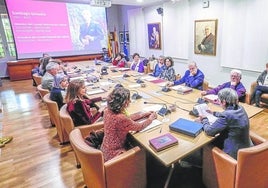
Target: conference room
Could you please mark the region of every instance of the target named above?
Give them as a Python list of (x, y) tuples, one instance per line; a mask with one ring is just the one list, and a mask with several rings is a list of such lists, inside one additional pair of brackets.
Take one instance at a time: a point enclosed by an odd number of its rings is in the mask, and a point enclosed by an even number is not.
[[(267, 48), (261, 38), (260, 30), (252, 28), (260, 28), (265, 31), (266, 27), (261, 23), (266, 21), (264, 16), (260, 16), (259, 12), (264, 12), (264, 1), (240, 3), (229, 0), (201, 1), (195, 0), (165, 1), (137, 3), (116, 4), (116, 0), (104, 5), (110, 7), (93, 6), (82, 0), (77, 4), (71, 1), (30, 1), (14, 2), (6, 0), (4, 4), (9, 14), (10, 22), (15, 44), (12, 49), (17, 52), (1, 65), (5, 70), (1, 78), (1, 102), (2, 106), (1, 121), (1, 136), (13, 136), (12, 141), (1, 148), (1, 187), (9, 187), (21, 185), (23, 187), (39, 186), (44, 187), (93, 187), (124, 187), (119, 183), (126, 182), (127, 187), (215, 187), (225, 185), (220, 179), (232, 179), (232, 186), (239, 186), (245, 179), (235, 180), (235, 174), (230, 173), (230, 177), (223, 176), (224, 171), (218, 172), (216, 161), (213, 157), (218, 151), (209, 147), (215, 138), (207, 135), (203, 131), (194, 138), (171, 130), (169, 126), (178, 119), (185, 119), (193, 122), (197, 118), (190, 113), (202, 98), (201, 91), (195, 89), (184, 95), (172, 88), (167, 93), (162, 90), (166, 82), (147, 74), (153, 71), (154, 63), (149, 61), (145, 66), (147, 72), (141, 73), (111, 66), (110, 59), (102, 58), (107, 55), (112, 58), (120, 51), (132, 61), (132, 55), (137, 52), (142, 60), (162, 56), (172, 57), (176, 74), (183, 75), (188, 68), (188, 61), (195, 61), (204, 74), (209, 88), (213, 88), (230, 79), (230, 70), (237, 69), (242, 72), (242, 82), (247, 90), (245, 103), (239, 103), (245, 110), (249, 118), (252, 142), (259, 144), (267, 139), (267, 110), (264, 102), (260, 108), (249, 104), (252, 85), (265, 68), (266, 60), (264, 49)], [(106, 177), (100, 175), (94, 180), (94, 170), (86, 166), (91, 162), (83, 163), (81, 156), (70, 139), (70, 133), (77, 138), (80, 129), (83, 139), (91, 131), (103, 126), (102, 122), (86, 126), (68, 129), (64, 132), (65, 128), (60, 118), (60, 130), (53, 118), (46, 100), (40, 97), (36, 87), (32, 86), (31, 69), (37, 66), (43, 53), (47, 53), (53, 58), (61, 59), (68, 70), (69, 75), (74, 74), (80, 79), (85, 79), (89, 97), (101, 96), (106, 97), (113, 89), (119, 83), (130, 90), (130, 94), (138, 97), (133, 97), (128, 110), (131, 114), (146, 110), (154, 110), (158, 114), (156, 125), (150, 129), (138, 132), (131, 132), (130, 139), (136, 147), (127, 152), (137, 153), (138, 160), (144, 161), (137, 166), (135, 159), (124, 160), (119, 157), (109, 163), (102, 162), (104, 166), (95, 163), (97, 169), (102, 168)], [(183, 168), (178, 162), (201, 147), (205, 156), (202, 168)], [(155, 151), (148, 141), (164, 134), (171, 134), (179, 143), (161, 151)], [(242, 172), (247, 171), (255, 172), (251, 179), (257, 178), (265, 188), (268, 182), (262, 180), (266, 172), (264, 163), (254, 163), (255, 158), (248, 169), (241, 168)], [(93, 24), (92, 29), (102, 37), (84, 38), (82, 32), (86, 18), (82, 14), (85, 9), (91, 9), (90, 19)], [(212, 51), (205, 51), (204, 37), (207, 24), (213, 35)], [(156, 48), (150, 45), (152, 28), (156, 28), (160, 41)], [(209, 108), (215, 111), (223, 111), (219, 105), (208, 103)], [(89, 40), (96, 40), (95, 48), (88, 46)], [(137, 168), (143, 171), (138, 175), (134, 175)], [(28, 34), (32, 29), (36, 29), (36, 34)], [(236, 168), (240, 168), (240, 161), (236, 160)], [(103, 178), (100, 185), (91, 184), (99, 182), (99, 178)], [(249, 49), (253, 44), (255, 49), (248, 53)], [(28, 2), (33, 4), (22, 10)], [(105, 102), (100, 102), (100, 106), (105, 106)], [(95, 83), (91, 78), (98, 78)], [(256, 173), (262, 170), (263, 174)], [(62, 129), (64, 133), (60, 136)], [(37, 41), (42, 43), (32, 43)]]

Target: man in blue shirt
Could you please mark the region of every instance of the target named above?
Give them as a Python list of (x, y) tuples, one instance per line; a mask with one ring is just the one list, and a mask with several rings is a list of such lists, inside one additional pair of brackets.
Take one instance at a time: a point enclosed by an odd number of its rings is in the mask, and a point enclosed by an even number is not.
[(161, 55), (161, 57), (160, 55), (157, 63), (156, 65), (155, 65), (153, 73), (151, 75), (155, 77), (158, 77), (164, 70), (165, 65), (164, 62), (165, 57)]
[(182, 78), (173, 82), (170, 82), (166, 85), (169, 86), (177, 85), (185, 83), (185, 85), (189, 87), (194, 88), (201, 90), (203, 89), (202, 86), (204, 80), (204, 76), (203, 72), (198, 69), (196, 63), (197, 62), (192, 61), (188, 63), (188, 70), (187, 70)]

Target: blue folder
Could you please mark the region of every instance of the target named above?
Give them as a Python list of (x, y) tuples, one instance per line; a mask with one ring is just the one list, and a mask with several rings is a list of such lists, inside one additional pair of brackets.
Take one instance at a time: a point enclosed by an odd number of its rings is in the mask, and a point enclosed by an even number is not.
[(180, 118), (174, 122), (170, 125), (169, 126), (170, 130), (171, 130), (188, 135), (189, 136), (195, 137), (202, 132), (203, 126), (201, 123), (196, 122), (182, 118)]

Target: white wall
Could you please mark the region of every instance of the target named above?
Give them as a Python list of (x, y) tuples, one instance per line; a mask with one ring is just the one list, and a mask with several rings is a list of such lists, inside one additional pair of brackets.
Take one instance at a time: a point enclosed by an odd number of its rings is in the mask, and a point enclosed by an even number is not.
[[(134, 30), (130, 29), (131, 41), (135, 47), (134, 49), (130, 48), (130, 53), (138, 52), (145, 57), (150, 57), (153, 53), (156, 57), (163, 54), (174, 57), (176, 72), (182, 75), (187, 68), (187, 60), (192, 60), (196, 61), (199, 67), (205, 73), (205, 79), (209, 82), (210, 86), (216, 86), (226, 81), (229, 81), (229, 74), (233, 66), (234, 67), (242, 70), (242, 82), (249, 92), (251, 82), (255, 81), (261, 70), (262, 69), (253, 69), (245, 65), (249, 62), (239, 64), (238, 60), (245, 61), (248, 56), (244, 53), (238, 53), (245, 44), (252, 44), (252, 41), (247, 42), (241, 46), (241, 42), (236, 45), (240, 48), (231, 51), (226, 49), (230, 46), (224, 41), (232, 39), (232, 32), (234, 32), (227, 28), (229, 26), (225, 18), (228, 12), (232, 11), (230, 15), (235, 15), (235, 12), (243, 12), (243, 9), (258, 8), (257, 10), (249, 12), (254, 14), (255, 21), (264, 20), (262, 13), (257, 14), (258, 11), (260, 6), (267, 7), (268, 1), (262, 0), (244, 0), (248, 2), (242, 6), (237, 5), (237, 1), (227, 0), (210, 0), (209, 3), (210, 4), (209, 8), (203, 8), (201, 0), (182, 0), (179, 2), (173, 3), (169, 2), (157, 6), (147, 7), (139, 10), (139, 15), (128, 12), (128, 22)], [(207, 56), (198, 54), (194, 54), (194, 26), (195, 20), (202, 20), (205, 19), (218, 19), (217, 42), (217, 49), (216, 56)], [(155, 50), (149, 49), (148, 44), (147, 23), (161, 22), (162, 28), (162, 40), (163, 48), (160, 50)], [(261, 50), (252, 50), (253, 54), (258, 62), (252, 62), (254, 67), (254, 63), (258, 63), (264, 69), (266, 61), (268, 61), (268, 55), (263, 55), (264, 51), (268, 54), (267, 48), (268, 44), (266, 41), (264, 45), (256, 45)], [(254, 38), (254, 31), (251, 35), (248, 31), (252, 30), (247, 27), (247, 35), (243, 35), (244, 26), (240, 30), (236, 30), (236, 36), (241, 36), (238, 41), (242, 41)], [(163, 7), (163, 17), (156, 12), (157, 7)], [(262, 27), (266, 28), (265, 32), (268, 28), (263, 21), (262, 22)], [(235, 4), (235, 9), (230, 9), (232, 2)], [(237, 64), (232, 63), (232, 59), (236, 60)], [(135, 24), (139, 25), (137, 30), (135, 30)], [(242, 4), (243, 0), (237, 0)], [(258, 23), (258, 31), (261, 30)], [(142, 29), (141, 23), (145, 26)], [(228, 65), (224, 62), (228, 60)], [(267, 56), (267, 59), (262, 58)], [(254, 6), (251, 7), (252, 2)], [(137, 42), (139, 47), (137, 49)], [(235, 41), (236, 37), (232, 40)], [(251, 19), (249, 22), (252, 23)]]

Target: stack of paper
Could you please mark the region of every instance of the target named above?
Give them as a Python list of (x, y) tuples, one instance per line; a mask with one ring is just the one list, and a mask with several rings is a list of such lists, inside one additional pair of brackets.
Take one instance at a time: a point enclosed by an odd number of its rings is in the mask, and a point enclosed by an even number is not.
[(199, 115), (206, 117), (207, 117), (211, 125), (213, 123), (217, 120), (217, 117), (216, 117), (212, 114), (208, 112), (209, 110), (208, 105), (205, 103), (201, 103), (203, 104), (195, 105), (194, 108), (195, 109), (197, 110)]

